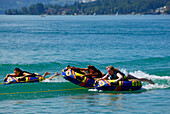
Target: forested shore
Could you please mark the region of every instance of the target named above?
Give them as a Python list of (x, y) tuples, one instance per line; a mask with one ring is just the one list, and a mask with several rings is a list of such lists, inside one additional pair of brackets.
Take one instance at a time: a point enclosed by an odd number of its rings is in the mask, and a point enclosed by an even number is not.
[(61, 6), (56, 4), (43, 4), (41, 3), (33, 4), (28, 7), (22, 7), (19, 9), (9, 9), (5, 11), (5, 14), (10, 15), (113, 15), (117, 13), (122, 14), (170, 14), (170, 1), (168, 0), (97, 0), (93, 2), (83, 3), (75, 2), (75, 3), (70, 5), (66, 4), (65, 6)]

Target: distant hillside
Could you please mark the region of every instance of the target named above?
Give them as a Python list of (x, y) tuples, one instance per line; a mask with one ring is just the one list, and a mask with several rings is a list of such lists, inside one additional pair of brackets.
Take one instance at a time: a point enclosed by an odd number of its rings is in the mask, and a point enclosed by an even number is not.
[(40, 3), (32, 4), (28, 7), (22, 7), (18, 10), (19, 9), (9, 9), (5, 11), (5, 14), (12, 15), (56, 15), (115, 15), (116, 13), (123, 14), (169, 14), (170, 12), (170, 0), (87, 0), (92, 2), (87, 2), (86, 0), (82, 0), (81, 4), (80, 1), (76, 2), (74, 0), (74, 4), (71, 4), (71, 2), (68, 3), (63, 6), (54, 4), (48, 4)]
[(22, 7), (28, 7), (32, 4), (40, 3), (47, 4), (57, 4), (63, 6), (67, 3), (68, 4), (72, 4), (76, 1), (91, 1), (89, 0), (0, 0), (0, 14), (2, 14), (6, 11), (4, 10), (11, 9), (20, 9)]

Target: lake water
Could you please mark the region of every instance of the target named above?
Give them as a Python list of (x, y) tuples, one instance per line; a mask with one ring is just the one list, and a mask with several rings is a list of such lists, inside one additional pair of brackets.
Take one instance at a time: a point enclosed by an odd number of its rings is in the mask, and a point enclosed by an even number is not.
[(106, 73), (106, 67), (112, 65), (125, 73), (130, 73), (139, 78), (143, 77), (146, 78), (151, 79), (156, 83), (154, 85), (144, 82), (141, 90), (136, 92), (122, 92), (100, 91), (90, 89), (86, 89), (73, 84), (65, 80), (61, 77), (57, 77), (52, 80), (45, 80), (39, 83), (9, 84), (11, 85), (0, 85), (0, 113), (84, 113), (119, 113), (123, 114), (130, 113), (143, 113), (170, 114), (170, 15), (148, 15), (144, 16), (140, 15), (130, 16), (132, 15), (112, 16), (48, 16), (44, 17), (36, 16), (12, 16), (0, 15), (0, 81), (2, 82), (6, 74), (13, 73), (13, 69), (17, 67), (30, 72), (37, 72), (41, 74), (47, 71), (53, 74), (56, 72), (61, 72), (62, 69), (68, 65), (79, 67), (87, 67), (87, 65), (93, 65), (102, 71)]

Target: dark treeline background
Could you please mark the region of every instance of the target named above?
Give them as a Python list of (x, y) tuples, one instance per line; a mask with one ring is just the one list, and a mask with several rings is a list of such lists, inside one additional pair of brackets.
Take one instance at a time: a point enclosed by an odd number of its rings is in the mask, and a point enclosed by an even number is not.
[[(10, 15), (42, 15), (44, 14), (51, 15), (91, 15), (95, 14), (100, 15), (109, 15), (116, 14), (116, 12), (119, 12), (119, 14), (131, 14), (132, 12), (135, 13), (154, 13), (155, 11), (155, 9), (165, 6), (170, 6), (170, 0), (97, 0), (94, 2), (83, 3), (75, 2), (74, 4), (70, 5), (67, 4), (64, 6), (48, 4), (44, 4), (40, 3), (30, 5), (28, 8), (24, 7), (21, 7), (21, 9), (9, 9), (5, 11), (5, 14)], [(170, 13), (169, 9), (165, 12), (169, 14)]]

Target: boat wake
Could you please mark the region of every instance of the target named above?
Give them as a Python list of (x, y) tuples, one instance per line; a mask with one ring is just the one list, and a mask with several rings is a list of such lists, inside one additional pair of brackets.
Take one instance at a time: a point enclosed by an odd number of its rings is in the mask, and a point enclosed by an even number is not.
[[(152, 89), (163, 89), (170, 88), (170, 76), (161, 76), (151, 75), (146, 73), (139, 70), (138, 71), (130, 72), (128, 73), (138, 78), (145, 78), (150, 79), (156, 84), (153, 85), (146, 82), (142, 82), (143, 84), (142, 88), (149, 90)], [(121, 71), (125, 73), (126, 75), (128, 72), (126, 70), (122, 69)]]
[(61, 77), (53, 77), (55, 78), (50, 79), (52, 80), (46, 79), (41, 82), (50, 82), (48, 83), (53, 82), (57, 82), (55, 83), (62, 82), (68, 82), (68, 81)]

